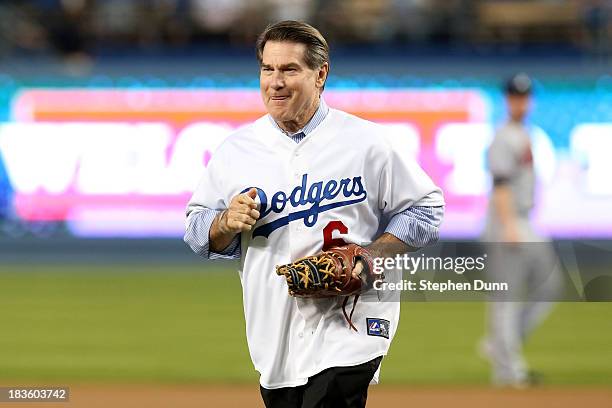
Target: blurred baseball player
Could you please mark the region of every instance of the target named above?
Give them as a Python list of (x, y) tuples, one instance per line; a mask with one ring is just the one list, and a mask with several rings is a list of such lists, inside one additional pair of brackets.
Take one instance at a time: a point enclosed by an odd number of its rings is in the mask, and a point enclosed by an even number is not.
[(504, 88), (509, 116), (508, 121), (498, 129), (488, 152), (488, 163), (493, 181), (493, 186), (484, 235), (488, 250), (487, 272), (490, 280), (507, 282), (512, 290), (495, 296), (488, 306), (488, 337), (481, 342), (481, 352), (491, 361), (494, 385), (521, 387), (532, 385), (537, 379), (528, 369), (522, 353), (523, 344), (528, 335), (549, 313), (552, 303), (545, 301), (554, 298), (558, 285), (558, 271), (551, 245), (536, 233), (530, 222), (529, 215), (534, 203), (535, 179), (530, 131), (525, 122), (531, 104), (532, 80), (525, 74), (517, 74), (508, 80)]
[[(399, 302), (378, 302), (378, 292), (371, 290), (363, 292), (351, 318), (354, 330), (344, 317), (341, 297), (303, 298), (289, 296), (286, 281), (275, 273), (275, 267), (318, 252), (323, 248), (351, 243), (364, 245), (371, 255), (377, 257), (415, 250), (436, 241), (444, 204), (441, 192), (406, 152), (394, 151), (386, 141), (384, 127), (328, 107), (321, 97), (329, 70), (329, 51), (326, 39), (314, 28), (301, 22), (285, 21), (270, 26), (259, 36), (256, 49), (260, 67), (261, 95), (268, 114), (230, 135), (214, 154), (187, 208), (185, 242), (198, 254), (207, 258), (239, 258), (247, 338), (251, 359), (260, 375), (260, 390), (266, 407), (364, 407), (366, 402), (368, 383), (377, 381), (380, 361), (387, 352), (399, 319)], [(365, 265), (359, 261), (351, 272), (353, 277), (359, 277)]]

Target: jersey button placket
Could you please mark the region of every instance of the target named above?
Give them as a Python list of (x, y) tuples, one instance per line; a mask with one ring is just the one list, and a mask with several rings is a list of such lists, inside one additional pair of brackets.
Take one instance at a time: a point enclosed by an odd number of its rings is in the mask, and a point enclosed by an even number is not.
[[(292, 190), (297, 186), (301, 185), (302, 177), (300, 155), (299, 151), (295, 150), (291, 154), (289, 161), (289, 178), (292, 180), (290, 184), (291, 188), (287, 190), (288, 200)], [(289, 223), (287, 227), (289, 235), (289, 243), (292, 259), (298, 255), (294, 253), (298, 246), (300, 241), (300, 231), (298, 226), (301, 220), (296, 220)], [(298, 333), (298, 340), (303, 340), (303, 332), (299, 331), (302, 335), (301, 337)], [(298, 209), (292, 207), (288, 212), (298, 211)], [(288, 201), (286, 207), (287, 209), (290, 205)]]
[(299, 182), (301, 181), (302, 173), (300, 163), (301, 162), (299, 158), (300, 154), (299, 150), (296, 150), (293, 154), (293, 158), (291, 162), (294, 178)]
[[(300, 152), (298, 148), (293, 154), (292, 166), (295, 183), (295, 185), (300, 185), (302, 182), (302, 177), (306, 171), (304, 169), (302, 165), (302, 161), (300, 158)], [(292, 230), (298, 233), (302, 233), (305, 229), (303, 220), (296, 220), (291, 224), (294, 224)]]

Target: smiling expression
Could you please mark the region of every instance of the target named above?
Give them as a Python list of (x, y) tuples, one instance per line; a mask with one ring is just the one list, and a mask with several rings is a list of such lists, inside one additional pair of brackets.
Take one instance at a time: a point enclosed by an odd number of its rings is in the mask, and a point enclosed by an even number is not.
[(329, 65), (326, 63), (318, 69), (311, 69), (304, 61), (304, 54), (306, 50), (306, 45), (299, 43), (289, 42), (269, 41), (264, 46), (260, 71), (260, 86), (262, 98), (268, 112), (281, 128), (293, 132), (298, 130), (306, 124), (314, 114), (319, 104), (319, 97), (326, 79)]

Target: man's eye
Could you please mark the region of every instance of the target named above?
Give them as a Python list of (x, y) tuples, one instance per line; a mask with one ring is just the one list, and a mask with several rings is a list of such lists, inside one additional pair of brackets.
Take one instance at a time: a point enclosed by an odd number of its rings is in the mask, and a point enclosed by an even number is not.
[(268, 72), (272, 71), (272, 69), (268, 67), (264, 67), (263, 66), (262, 71)]

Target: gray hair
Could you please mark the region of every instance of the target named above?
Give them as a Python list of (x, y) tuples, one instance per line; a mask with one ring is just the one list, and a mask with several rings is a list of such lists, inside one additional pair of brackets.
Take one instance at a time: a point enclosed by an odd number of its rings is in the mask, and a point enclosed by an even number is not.
[(304, 56), (304, 61), (310, 69), (319, 69), (325, 62), (329, 63), (329, 47), (327, 42), (318, 30), (307, 23), (290, 20), (287, 20), (269, 25), (258, 37), (256, 45), (257, 58), (261, 66), (264, 47), (267, 41), (290, 42), (303, 44), (307, 47)]

